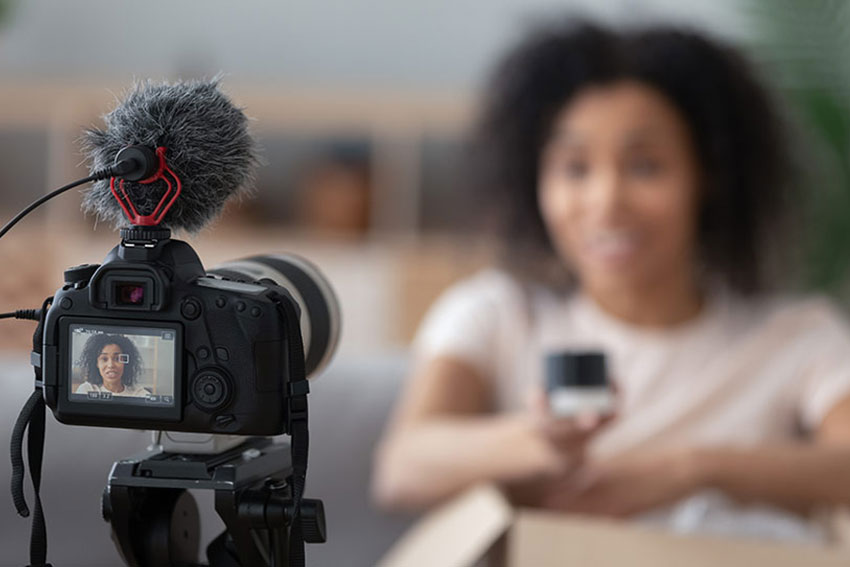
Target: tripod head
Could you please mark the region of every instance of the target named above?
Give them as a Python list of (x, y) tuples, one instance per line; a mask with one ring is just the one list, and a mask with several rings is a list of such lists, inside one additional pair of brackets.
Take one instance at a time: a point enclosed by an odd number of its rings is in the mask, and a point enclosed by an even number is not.
[(103, 497), (103, 516), (112, 526), (115, 543), (128, 565), (142, 567), (152, 566), (161, 567), (196, 565), (199, 536), (197, 507), (187, 491), (191, 489), (214, 490), (215, 508), (227, 528), (207, 547), (207, 558), (211, 567), (261, 566), (289, 567), (292, 563), (290, 553), (295, 530), (306, 543), (322, 543), (326, 541), (324, 507), (320, 500), (302, 499), (298, 511), (293, 500), (289, 443), (275, 443), (269, 438), (249, 438), (239, 447), (214, 455), (167, 453), (154, 450), (114, 463)]

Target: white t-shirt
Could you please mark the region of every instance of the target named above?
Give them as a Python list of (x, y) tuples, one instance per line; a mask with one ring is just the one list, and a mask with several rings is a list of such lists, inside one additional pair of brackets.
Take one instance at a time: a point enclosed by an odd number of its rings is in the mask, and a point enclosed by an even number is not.
[(138, 385), (130, 386), (125, 385), (123, 390), (117, 393), (110, 390), (101, 385), (97, 385), (86, 381), (79, 385), (74, 393), (81, 394), (86, 394), (90, 392), (107, 392), (111, 393), (115, 396), (142, 397), (146, 397), (150, 395), (150, 392), (144, 388)]
[(433, 306), (420, 327), (413, 349), (419, 359), (445, 355), (456, 357), (475, 367), (492, 385), (499, 412), (521, 409), (533, 384), (543, 384), (543, 359), (548, 352), (567, 349), (600, 350), (606, 354), (610, 374), (619, 386), (618, 418), (590, 443), (590, 456), (606, 458), (626, 452), (707, 445), (745, 447), (791, 440), (816, 427), (834, 404), (850, 394), (850, 329), (835, 307), (824, 299), (759, 298), (746, 300), (730, 293), (714, 292), (697, 318), (671, 329), (655, 330), (631, 326), (602, 311), (591, 299), (577, 292), (565, 298), (539, 288), (526, 295), (510, 275), (491, 269), (452, 286)]

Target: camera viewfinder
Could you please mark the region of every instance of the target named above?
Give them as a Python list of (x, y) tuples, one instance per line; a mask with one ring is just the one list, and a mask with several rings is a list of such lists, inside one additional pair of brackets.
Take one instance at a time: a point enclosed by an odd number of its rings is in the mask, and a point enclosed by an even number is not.
[(115, 293), (116, 303), (120, 305), (145, 305), (145, 285), (135, 282), (116, 282), (115, 287)]

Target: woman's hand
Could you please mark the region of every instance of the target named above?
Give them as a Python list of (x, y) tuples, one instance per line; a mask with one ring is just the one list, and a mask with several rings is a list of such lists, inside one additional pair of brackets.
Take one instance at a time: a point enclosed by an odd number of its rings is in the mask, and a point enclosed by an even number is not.
[(395, 415), (376, 453), (373, 493), (375, 499), (382, 507), (398, 510), (421, 510), (445, 500), (470, 486), (483, 482), (494, 482), (503, 486), (521, 483), (539, 484), (540, 480), (560, 477), (580, 464), (586, 442), (603, 424), (600, 419), (557, 420), (548, 414), (541, 391), (527, 410), (519, 413), (492, 413), (491, 383), (466, 363), (449, 357), (439, 357), (425, 363), (417, 370), (402, 397)]
[(579, 415), (574, 418), (561, 418), (551, 415), (543, 390), (535, 390), (528, 398), (526, 411), (515, 418), (520, 432), (514, 444), (518, 462), (523, 464), (522, 473), (505, 483), (504, 487), (513, 503), (522, 506), (539, 506), (549, 490), (571, 476), (583, 462), (586, 445), (613, 417), (590, 414)]
[(542, 500), (543, 507), (580, 514), (625, 517), (675, 502), (701, 488), (700, 472), (691, 451), (683, 450), (665, 453), (638, 454), (619, 457), (608, 461), (587, 464), (573, 476), (549, 487)]

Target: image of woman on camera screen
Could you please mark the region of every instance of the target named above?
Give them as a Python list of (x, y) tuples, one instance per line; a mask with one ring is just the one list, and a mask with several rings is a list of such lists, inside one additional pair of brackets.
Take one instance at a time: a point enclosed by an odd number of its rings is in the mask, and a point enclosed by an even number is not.
[[(414, 342), (414, 369), (376, 456), (373, 493), (379, 503), (389, 508), (425, 509), (478, 482), (497, 482), (517, 503), (583, 514), (651, 519), (673, 527), (676, 505), (698, 495), (732, 513), (754, 502), (790, 521), (782, 537), (820, 538), (806, 514), (818, 507), (850, 504), (850, 332), (843, 313), (828, 299), (773, 291), (769, 284), (784, 284), (790, 269), (768, 278), (773, 252), (787, 234), (785, 219), (794, 202), (789, 143), (779, 109), (742, 52), (701, 32), (665, 26), (620, 30), (564, 19), (533, 31), (501, 61), (486, 89), (474, 138), (473, 179), (496, 209), (504, 252), (501, 262), (448, 289), (425, 316)], [(618, 401), (615, 416), (554, 417), (545, 402), (543, 362), (548, 352), (572, 349), (605, 352)]]
[(75, 389), (75, 394), (87, 394), (91, 392), (108, 392), (115, 396), (147, 397), (151, 392), (136, 383), (142, 367), (142, 360), (138, 350), (132, 341), (124, 336), (112, 334), (94, 334), (89, 338), (84, 346), (80, 362), (86, 380)]

